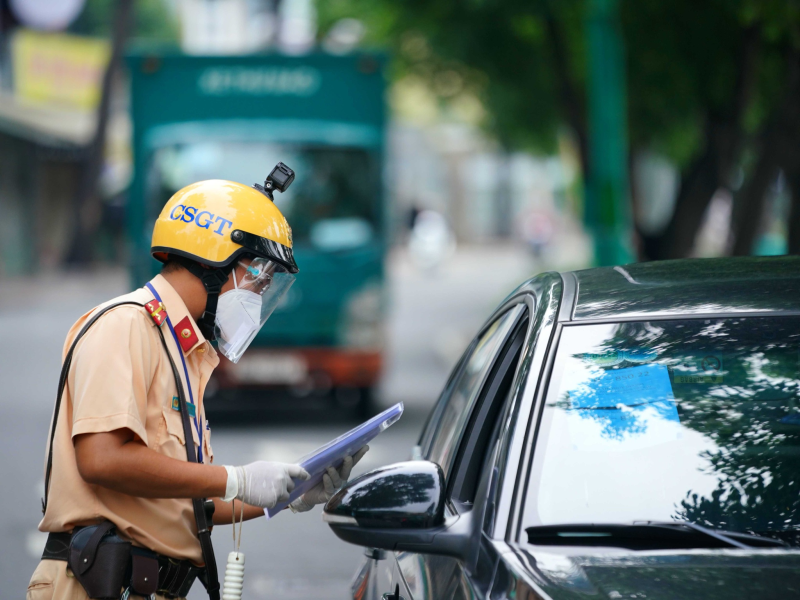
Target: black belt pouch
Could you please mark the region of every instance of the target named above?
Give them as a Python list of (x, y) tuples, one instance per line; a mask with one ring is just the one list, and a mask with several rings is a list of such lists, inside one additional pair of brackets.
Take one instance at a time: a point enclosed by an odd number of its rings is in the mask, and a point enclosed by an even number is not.
[(85, 527), (73, 534), (69, 550), (68, 563), (74, 575), (91, 599), (118, 599), (123, 589), (131, 558), (131, 544), (115, 534), (113, 522), (106, 521), (98, 525)]
[(159, 572), (159, 565), (157, 556), (155, 553), (145, 549), (134, 547), (131, 550), (132, 554), (131, 569), (131, 576), (130, 581), (133, 592), (138, 595), (147, 597), (156, 592), (158, 588)]

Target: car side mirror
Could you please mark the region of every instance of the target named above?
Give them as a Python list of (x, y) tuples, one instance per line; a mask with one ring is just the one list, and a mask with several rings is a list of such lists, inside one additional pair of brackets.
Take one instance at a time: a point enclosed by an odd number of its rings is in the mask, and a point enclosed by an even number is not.
[(341, 540), (357, 545), (388, 550), (409, 551), (463, 558), (471, 529), (471, 514), (445, 518), (445, 486), (443, 472), (439, 465), (426, 461), (411, 461), (390, 465), (370, 472), (347, 483), (325, 506), (323, 518)]

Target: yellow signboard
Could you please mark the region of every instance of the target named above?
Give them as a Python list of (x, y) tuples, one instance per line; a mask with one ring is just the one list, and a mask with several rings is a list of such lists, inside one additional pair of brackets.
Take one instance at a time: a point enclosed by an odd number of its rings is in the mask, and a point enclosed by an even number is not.
[(104, 40), (59, 33), (47, 33), (22, 29), (13, 36), (12, 51), (15, 94), (20, 101), (84, 110), (93, 110), (99, 101), (102, 76), (110, 56), (110, 45)]

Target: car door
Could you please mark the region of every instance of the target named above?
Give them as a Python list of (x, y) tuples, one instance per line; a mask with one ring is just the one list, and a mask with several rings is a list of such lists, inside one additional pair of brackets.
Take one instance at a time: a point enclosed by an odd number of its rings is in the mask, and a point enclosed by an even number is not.
[[(468, 559), (457, 564), (451, 598), (462, 600), (481, 598), (496, 600), (529, 597), (509, 567), (508, 524), (511, 513), (518, 509), (514, 499), (519, 493), (520, 480), (518, 476), (527, 436), (527, 426), (535, 395), (542, 385), (541, 375), (549, 355), (557, 316), (563, 308), (561, 275), (545, 274), (530, 281), (523, 287), (530, 291), (530, 325), (522, 321), (527, 331), (512, 338), (521, 348), (511, 347), (504, 361), (511, 366), (506, 373), (498, 375), (497, 381), (503, 382), (493, 402), (502, 404), (501, 412), (495, 423), (484, 454), (470, 449), (470, 445), (465, 446), (464, 455), (471, 458), (457, 468), (475, 470), (478, 464), (477, 488), (474, 497), (474, 515), (479, 528), (474, 531), (472, 545), (475, 549)], [(568, 297), (566, 305), (571, 306)]]
[(526, 374), (521, 372), (520, 364), (523, 347), (529, 332), (528, 318), (523, 318), (508, 343), (482, 393), (482, 398), (472, 417), (474, 422), (464, 435), (459, 452), (459, 459), (452, 474), (449, 491), (452, 503), (458, 512), (473, 511), (478, 527), (471, 543), (473, 547), (468, 560), (458, 562), (455, 567), (452, 598), (465, 600), (485, 597), (492, 583), (498, 558), (498, 551), (492, 539), (496, 502), (500, 477), (499, 457), (502, 437), (513, 424), (510, 398), (523, 387)]
[[(485, 457), (492, 444), (492, 437), (497, 437), (496, 424), (511, 384), (528, 323), (528, 305), (522, 299), (510, 306), (486, 326), (470, 346), (451, 377), (420, 439), (420, 455), (441, 465), (447, 483), (449, 500), (446, 510), (450, 517), (471, 510)], [(391, 592), (398, 584), (406, 600), (422, 600), (453, 597), (459, 580), (459, 562), (452, 558), (407, 552), (395, 552), (396, 567), (387, 565), (396, 575), (391, 584)]]

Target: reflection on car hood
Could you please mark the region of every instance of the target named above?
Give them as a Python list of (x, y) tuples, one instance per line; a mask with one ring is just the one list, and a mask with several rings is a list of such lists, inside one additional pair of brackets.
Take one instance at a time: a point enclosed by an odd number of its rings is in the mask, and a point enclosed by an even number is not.
[(772, 550), (745, 552), (738, 550), (697, 550), (674, 552), (624, 552), (590, 556), (568, 555), (536, 550), (523, 552), (521, 558), (528, 568), (532, 577), (553, 600), (573, 600), (589, 598), (668, 600), (681, 599), (728, 600), (732, 598), (777, 598), (800, 597), (800, 551)]

